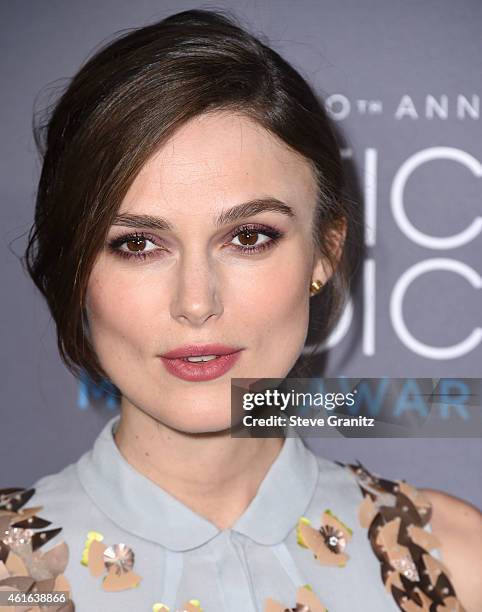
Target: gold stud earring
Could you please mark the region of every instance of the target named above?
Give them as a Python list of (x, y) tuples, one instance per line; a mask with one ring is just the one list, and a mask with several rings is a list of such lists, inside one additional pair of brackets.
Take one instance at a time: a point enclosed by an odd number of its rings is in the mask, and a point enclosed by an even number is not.
[(311, 295), (315, 295), (320, 292), (323, 286), (323, 284), (320, 280), (316, 280), (311, 282), (310, 287), (310, 293)]

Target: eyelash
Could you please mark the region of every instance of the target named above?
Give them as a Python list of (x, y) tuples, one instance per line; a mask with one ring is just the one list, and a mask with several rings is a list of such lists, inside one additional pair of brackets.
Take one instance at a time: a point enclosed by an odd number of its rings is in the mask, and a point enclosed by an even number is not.
[[(273, 247), (280, 239), (284, 234), (277, 229), (262, 226), (252, 225), (244, 225), (231, 232), (231, 240), (246, 232), (250, 232), (268, 236), (270, 240), (253, 247), (234, 245), (241, 253), (249, 255), (260, 252)], [(113, 253), (127, 259), (140, 259), (144, 260), (155, 256), (156, 250), (149, 251), (145, 252), (139, 251), (137, 253), (124, 251), (119, 248), (127, 242), (143, 240), (155, 243), (152, 237), (142, 232), (136, 232), (115, 238), (108, 242), (109, 250)]]

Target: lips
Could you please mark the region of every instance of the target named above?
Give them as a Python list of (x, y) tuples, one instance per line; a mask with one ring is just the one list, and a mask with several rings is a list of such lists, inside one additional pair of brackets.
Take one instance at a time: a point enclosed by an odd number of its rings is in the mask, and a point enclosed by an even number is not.
[(213, 355), (227, 355), (238, 352), (242, 348), (233, 346), (229, 346), (221, 344), (206, 344), (204, 345), (188, 345), (182, 346), (161, 355), (161, 357), (169, 359), (176, 359), (194, 356)]
[[(225, 374), (233, 367), (238, 360), (241, 354), (242, 348), (233, 347), (217, 344), (211, 344), (207, 345), (185, 346), (161, 355), (161, 361), (169, 373), (184, 380), (196, 382), (211, 380), (219, 377)], [(208, 361), (193, 362), (189, 362), (186, 357), (202, 356), (200, 355), (216, 355), (216, 358)]]

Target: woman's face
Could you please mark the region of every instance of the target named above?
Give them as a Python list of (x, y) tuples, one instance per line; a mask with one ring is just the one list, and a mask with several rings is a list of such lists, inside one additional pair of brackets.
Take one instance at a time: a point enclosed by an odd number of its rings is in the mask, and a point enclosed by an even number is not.
[[(88, 283), (86, 304), (93, 346), (107, 375), (121, 392), (123, 404), (137, 407), (171, 428), (190, 433), (219, 431), (230, 427), (230, 378), (280, 378), (286, 376), (302, 351), (308, 330), (309, 304), (309, 283), (315, 278), (324, 281), (326, 276), (312, 245), (312, 221), (316, 199), (316, 183), (310, 164), (248, 117), (220, 111), (196, 117), (180, 129), (144, 166), (129, 189), (117, 214), (125, 216), (109, 229), (106, 242), (95, 263)], [(179, 363), (162, 359), (162, 355), (184, 345), (223, 344), (237, 350), (236, 359), (228, 371), (211, 373), (209, 380), (188, 380), (173, 373), (166, 364)], [(126, 215), (160, 217), (158, 227), (138, 227)], [(234, 219), (235, 207), (259, 200), (258, 210)], [(191, 378), (196, 367), (207, 367), (182, 363), (191, 370)]]

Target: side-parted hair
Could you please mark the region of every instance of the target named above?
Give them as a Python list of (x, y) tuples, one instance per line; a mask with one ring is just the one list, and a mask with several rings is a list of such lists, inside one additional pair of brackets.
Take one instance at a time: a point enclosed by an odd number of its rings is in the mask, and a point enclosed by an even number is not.
[[(225, 11), (189, 10), (171, 16), (151, 25), (130, 31), (102, 48), (82, 66), (49, 113), (46, 121), (34, 123), (34, 136), (43, 161), (36, 202), (35, 218), (29, 234), (24, 263), (35, 284), (45, 298), (56, 325), (59, 352), (68, 369), (77, 377), (84, 371), (97, 383), (106, 377), (86, 332), (85, 297), (90, 272), (116, 213), (129, 187), (146, 161), (182, 124), (202, 113), (220, 110), (234, 111), (254, 120), (312, 163), (319, 190), (312, 231), (314, 246), (323, 253), (334, 272), (320, 294), (314, 299), (324, 315), (319, 340), (326, 338), (344, 305), (350, 279), (359, 261), (361, 215), (358, 204), (343, 197), (344, 175), (339, 148), (333, 128), (321, 102), (302, 76), (275, 51), (241, 27), (233, 16)], [(333, 260), (333, 231), (340, 229), (340, 224), (346, 224), (346, 238), (341, 258)]]

